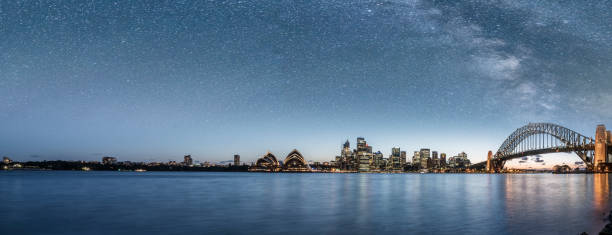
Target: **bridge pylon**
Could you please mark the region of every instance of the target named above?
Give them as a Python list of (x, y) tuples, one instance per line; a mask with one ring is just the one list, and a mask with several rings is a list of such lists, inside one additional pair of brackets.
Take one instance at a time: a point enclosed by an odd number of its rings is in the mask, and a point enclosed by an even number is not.
[(610, 172), (612, 169), (612, 135), (608, 129), (607, 131), (605, 125), (598, 125), (596, 129), (595, 140), (595, 144), (593, 158), (593, 171), (597, 173), (600, 172)]
[(495, 168), (494, 170), (492, 163), (493, 165), (492, 158), (493, 154), (492, 151), (488, 151), (486, 166), (486, 171), (489, 173), (495, 173)]

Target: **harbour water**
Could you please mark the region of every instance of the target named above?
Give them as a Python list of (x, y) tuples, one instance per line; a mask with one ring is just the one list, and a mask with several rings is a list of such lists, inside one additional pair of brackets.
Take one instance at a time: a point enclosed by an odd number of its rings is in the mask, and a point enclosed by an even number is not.
[(3, 234), (263, 234), (480, 234), (578, 234), (583, 231), (594, 235), (606, 224), (605, 218), (610, 209), (610, 176), (605, 174), (569, 174), (565, 175), (543, 174), (490, 175), (486, 174), (334, 174), (159, 172), (87, 172), (65, 171), (0, 171), (0, 226)]

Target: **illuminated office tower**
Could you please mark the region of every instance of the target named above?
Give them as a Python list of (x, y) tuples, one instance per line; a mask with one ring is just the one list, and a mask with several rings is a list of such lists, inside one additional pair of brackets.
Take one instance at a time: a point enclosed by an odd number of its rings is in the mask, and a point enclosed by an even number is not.
[(340, 159), (337, 164), (340, 169), (345, 170), (353, 170), (356, 160), (355, 162), (355, 157), (354, 152), (352, 152), (350, 148), (350, 144), (348, 140), (346, 140), (346, 142), (342, 145), (341, 156), (340, 154)]
[(429, 166), (429, 162), (431, 158), (430, 157), (430, 149), (426, 149), (424, 148), (420, 150), (420, 168), (422, 169), (426, 169), (431, 166)]
[(432, 151), (431, 156), (432, 154), (432, 167), (435, 168), (439, 168), (440, 164), (440, 162), (438, 156), (438, 152), (436, 151)]
[(414, 167), (419, 168), (420, 166), (420, 152), (418, 151), (414, 151), (412, 161), (412, 167)]

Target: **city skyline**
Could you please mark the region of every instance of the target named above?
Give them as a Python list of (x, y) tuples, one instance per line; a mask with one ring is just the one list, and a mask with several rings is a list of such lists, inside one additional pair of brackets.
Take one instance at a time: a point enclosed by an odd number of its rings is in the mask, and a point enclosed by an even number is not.
[[(0, 6), (0, 89), (0, 154), (19, 160), (97, 160), (106, 155), (134, 161), (165, 161), (191, 154), (195, 160), (224, 161), (239, 153), (244, 161), (255, 160), (268, 150), (285, 155), (297, 148), (312, 161), (327, 161), (338, 154), (338, 147), (347, 139), (352, 140), (362, 136), (387, 158), (393, 146), (410, 151), (427, 148), (452, 155), (465, 151), (475, 163), (485, 160), (488, 150), (496, 151), (511, 131), (530, 122), (552, 122), (594, 138), (594, 125), (612, 123), (612, 94), (612, 28), (609, 2), (484, 1), (442, 2), (391, 1), (357, 1), (261, 2), (241, 1), (174, 3), (110, 2), (44, 3), (3, 2)], [(563, 154), (564, 162), (578, 161), (578, 156)], [(544, 156), (545, 161), (556, 161), (554, 157)]]
[[(360, 152), (364, 151), (369, 152), (368, 158), (365, 158), (369, 165), (379, 165), (378, 161), (384, 161), (383, 165), (400, 163), (402, 164), (389, 169), (402, 168), (409, 166), (414, 167), (423, 164), (434, 164), (434, 168), (448, 166), (453, 169), (452, 159), (461, 156), (468, 160), (467, 166), (478, 163), (464, 151), (452, 155), (429, 148), (422, 148), (415, 150), (412, 157), (406, 154), (412, 150), (401, 149), (400, 147), (393, 147), (388, 155), (379, 150), (374, 150), (373, 146), (368, 144), (364, 137), (357, 137), (355, 143), (356, 148), (350, 149), (351, 144), (348, 139), (343, 143), (340, 150), (340, 154), (331, 159), (315, 160), (302, 157), (300, 152), (300, 156), (304, 162), (310, 164), (321, 163), (336, 167), (341, 167), (341, 163), (337, 161), (339, 157), (346, 158), (346, 154), (350, 154), (354, 157), (360, 156)], [(559, 152), (561, 153), (543, 154), (537, 154), (519, 159), (509, 160), (505, 165), (510, 169), (533, 169), (537, 170), (552, 169), (557, 165), (569, 165), (571, 169), (578, 168), (584, 169), (586, 166), (575, 153)], [(196, 155), (194, 160), (191, 154), (182, 155), (184, 161), (176, 161), (180, 159), (170, 158), (163, 160), (135, 161), (145, 163), (162, 163), (175, 164), (178, 162), (183, 162), (187, 166), (194, 165), (206, 165), (210, 164), (217, 165), (248, 165), (252, 166), (263, 157), (275, 153), (281, 156), (288, 156), (299, 150), (293, 149), (287, 154), (268, 150), (263, 154), (255, 156), (255, 159), (248, 158), (241, 161), (239, 154), (233, 154), (232, 159), (212, 160), (209, 159), (199, 160)], [(114, 163), (118, 161), (116, 156), (103, 155), (101, 163), (111, 161)], [(70, 161), (97, 162), (96, 159), (67, 159)], [(122, 161), (131, 162), (135, 162), (130, 159), (122, 159)], [(2, 158), (11, 160), (7, 155)], [(426, 170), (433, 166), (424, 166)], [(66, 159), (52, 159), (61, 161)], [(429, 163), (422, 163), (425, 159)], [(550, 155), (555, 155), (555, 157), (550, 158)], [(423, 156), (423, 151), (427, 152)]]

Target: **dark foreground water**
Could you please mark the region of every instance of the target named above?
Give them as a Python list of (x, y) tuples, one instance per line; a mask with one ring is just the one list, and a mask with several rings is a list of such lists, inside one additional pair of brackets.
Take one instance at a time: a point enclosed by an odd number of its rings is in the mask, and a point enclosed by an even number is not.
[(385, 233), (438, 234), (577, 234), (584, 231), (595, 234), (605, 225), (604, 214), (610, 210), (610, 175), (559, 175), (545, 174), (523, 175), (413, 174), (267, 174), (263, 173), (119, 172), (72, 172), (50, 171), (41, 172), (3, 171), (0, 175), (0, 234), (269, 234), (381, 234)]

